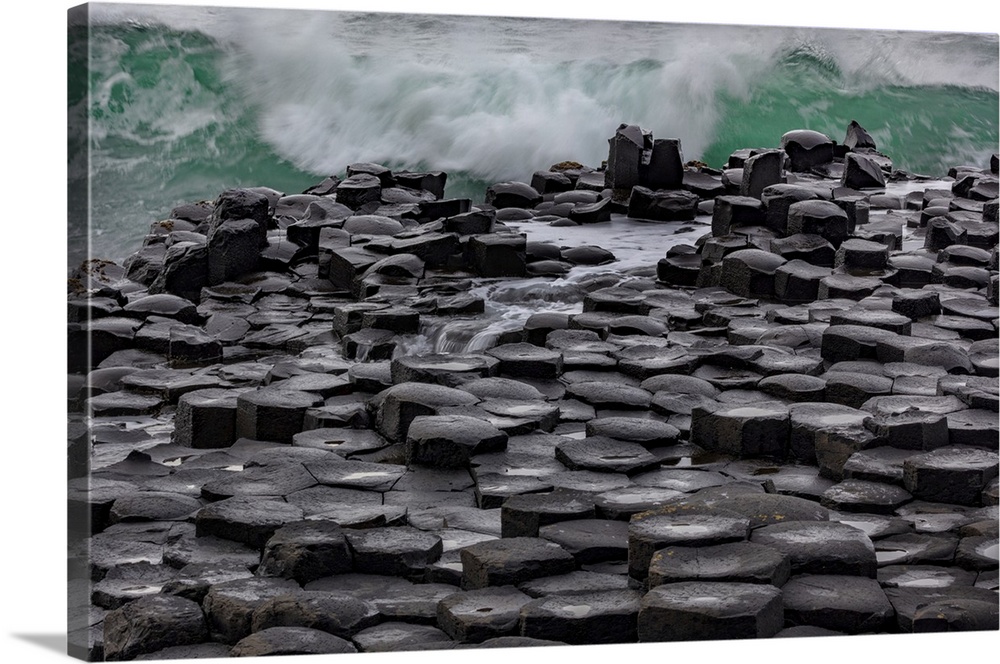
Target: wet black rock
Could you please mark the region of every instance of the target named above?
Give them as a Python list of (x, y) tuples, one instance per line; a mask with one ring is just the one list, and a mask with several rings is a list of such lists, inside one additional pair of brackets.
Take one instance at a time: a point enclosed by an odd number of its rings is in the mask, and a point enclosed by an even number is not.
[(786, 623), (797, 626), (814, 626), (848, 634), (884, 632), (890, 628), (894, 615), (893, 606), (875, 579), (846, 575), (807, 575), (793, 577), (782, 589)]
[(639, 642), (731, 639), (736, 638), (764, 638), (776, 635), (783, 627), (782, 592), (771, 585), (719, 582), (691, 581), (665, 584), (653, 588), (642, 598), (638, 624)]
[(789, 206), (787, 216), (787, 234), (792, 235), (797, 233), (820, 235), (836, 247), (848, 237), (849, 231), (847, 214), (837, 205), (828, 201), (805, 200), (800, 202), (793, 203)]
[(757, 249), (743, 249), (729, 254), (723, 259), (720, 285), (735, 294), (745, 297), (773, 297), (775, 290), (775, 272), (785, 263), (785, 259), (775, 254)]
[(241, 496), (213, 503), (199, 510), (196, 516), (197, 536), (213, 536), (246, 544), (257, 549), (262, 548), (275, 531), (286, 523), (301, 520), (304, 515), (300, 508), (281, 501), (253, 496)]
[(537, 599), (523, 606), (520, 612), (520, 629), (522, 636), (559, 641), (572, 644), (602, 644), (635, 642), (637, 638), (637, 623), (642, 594), (635, 589), (597, 591), (568, 596), (554, 595)]
[(135, 600), (108, 614), (104, 620), (104, 656), (110, 661), (134, 659), (137, 655), (156, 651), (166, 647), (194, 644), (207, 640), (208, 634), (205, 618), (196, 602), (179, 597), (166, 595), (152, 595)]
[(634, 186), (628, 201), (628, 217), (640, 220), (669, 222), (670, 221), (686, 221), (693, 220), (697, 214), (699, 198), (696, 194), (683, 190), (654, 190), (640, 186)]
[(488, 587), (484, 587), (453, 594), (441, 600), (437, 609), (438, 626), (453, 639), (461, 643), (481, 643), (490, 639), (517, 635), (521, 608), (530, 602), (532, 598), (513, 587), (506, 586), (496, 587)]
[(918, 498), (935, 502), (943, 502), (960, 505), (981, 505), (982, 493), (991, 479), (998, 476), (998, 457), (996, 453), (981, 449), (958, 446), (943, 448), (911, 457), (904, 462), (904, 486)]
[(885, 187), (885, 179), (881, 169), (877, 163), (864, 154), (852, 152), (846, 155), (844, 172), (841, 181), (842, 186), (849, 187), (853, 189), (881, 189)]
[(288, 593), (267, 599), (254, 609), (251, 618), (251, 631), (257, 632), (276, 627), (302, 627), (320, 630), (345, 639), (349, 638), (358, 632), (379, 622), (380, 618), (376, 608), (369, 602), (354, 597), (348, 594), (323, 591), (294, 590)]
[(789, 521), (765, 526), (754, 531), (750, 539), (754, 543), (769, 546), (787, 555), (790, 559), (792, 574), (823, 574), (856, 575), (875, 578), (877, 567), (875, 548), (868, 536), (857, 528), (836, 522), (816, 521)]
[(305, 627), (291, 626), (269, 627), (247, 636), (234, 645), (230, 651), (229, 657), (254, 657), (296, 655), (319, 655), (358, 652), (351, 642), (322, 630)]
[(790, 170), (797, 172), (806, 172), (817, 166), (832, 162), (834, 155), (834, 142), (826, 136), (816, 131), (801, 129), (785, 133), (781, 138), (781, 145), (790, 159)]
[(788, 579), (791, 572), (791, 564), (789, 556), (773, 547), (751, 542), (736, 542), (709, 546), (671, 546), (657, 551), (650, 562), (647, 581), (649, 588), (685, 581), (703, 581), (769, 584), (780, 588)]
[(526, 275), (526, 264), (525, 253), (526, 241), (525, 236), (511, 233), (496, 233), (472, 236), (469, 242), (468, 249), (471, 267), (480, 277), (522, 277)]
[(333, 523), (322, 521), (303, 521), (289, 523), (276, 530), (265, 545), (258, 574), (262, 576), (276, 576), (296, 580), (301, 585), (326, 576), (352, 571), (351, 553), (341, 528)]
[(473, 455), (502, 451), (506, 448), (508, 436), (487, 421), (471, 417), (457, 416), (420, 416), (413, 420), (407, 432), (407, 453), (408, 463), (423, 465), (439, 468), (467, 468)]
[(536, 578), (568, 573), (576, 569), (577, 564), (573, 556), (558, 544), (544, 539), (533, 537), (506, 537), (479, 543), (461, 549), (462, 571), (462, 587), (466, 589), (477, 589), (495, 586), (511, 586)]
[(742, 178), (740, 186), (740, 195), (760, 199), (763, 192), (767, 187), (781, 183), (784, 155), (779, 150), (766, 150), (749, 157), (742, 167)]
[(716, 236), (728, 235), (736, 228), (761, 225), (764, 220), (764, 212), (763, 205), (758, 198), (745, 196), (720, 196), (715, 199), (712, 218), (712, 233)]

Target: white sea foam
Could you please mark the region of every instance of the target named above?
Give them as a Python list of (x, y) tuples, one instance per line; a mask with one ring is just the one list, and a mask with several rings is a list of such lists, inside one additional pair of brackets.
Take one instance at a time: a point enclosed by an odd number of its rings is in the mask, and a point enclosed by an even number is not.
[[(569, 158), (597, 166), (606, 156), (609, 130), (626, 120), (652, 130), (656, 136), (681, 138), (686, 155), (697, 156), (711, 143), (719, 116), (718, 94), (744, 100), (779, 56), (796, 49), (828, 62), (854, 87), (949, 84), (997, 89), (995, 38), (914, 33), (497, 18), (252, 10), (148, 7), (130, 10), (132, 20), (164, 22), (176, 28), (203, 31), (227, 46), (226, 76), (258, 113), (259, 131), (280, 157), (309, 172), (336, 173), (358, 159), (471, 173), (485, 180), (524, 179), (526, 170)], [(206, 118), (167, 110), (170, 128), (196, 129)], [(121, 21), (123, 9), (100, 6), (97, 21)]]

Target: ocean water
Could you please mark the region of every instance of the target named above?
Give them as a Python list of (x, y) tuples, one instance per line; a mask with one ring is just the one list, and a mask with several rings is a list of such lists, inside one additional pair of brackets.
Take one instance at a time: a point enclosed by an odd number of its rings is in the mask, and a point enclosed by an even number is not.
[(638, 124), (660, 138), (680, 138), (685, 157), (720, 167), (736, 148), (777, 146), (783, 132), (801, 127), (820, 131), (840, 141), (850, 120), (860, 121), (898, 168), (939, 177), (956, 164), (986, 165), (998, 146), (998, 44), (997, 35), (725, 26), (220, 8), (91, 4), (89, 48), (70, 48), (70, 118), (89, 126), (89, 161), (79, 141), (70, 143), (70, 187), (90, 186), (90, 229), (70, 229), (70, 267), (89, 255), (120, 261), (139, 247), (150, 222), (166, 217), (176, 204), (213, 198), (226, 187), (263, 185), (293, 194), (357, 161), (374, 161), (396, 169), (447, 171), (449, 195), (481, 201), (489, 182), (530, 179), (532, 172), (567, 159), (597, 167), (607, 156), (607, 141), (621, 122)]

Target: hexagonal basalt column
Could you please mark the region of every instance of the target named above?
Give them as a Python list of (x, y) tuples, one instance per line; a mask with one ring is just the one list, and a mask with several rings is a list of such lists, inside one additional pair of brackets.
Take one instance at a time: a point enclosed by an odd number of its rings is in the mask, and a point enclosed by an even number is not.
[(501, 451), (506, 448), (508, 436), (487, 421), (465, 416), (423, 416), (413, 419), (407, 434), (407, 462), (439, 468), (453, 468), (468, 467), (472, 455)]
[(314, 393), (276, 388), (264, 388), (240, 394), (237, 399), (236, 433), (240, 437), (291, 444), (294, 435), (303, 431), (303, 418), (307, 409), (324, 403), (322, 397)]
[(696, 407), (692, 414), (691, 442), (706, 450), (743, 457), (764, 456), (781, 458), (786, 455), (789, 437), (789, 409), (776, 401), (727, 408), (713, 406), (710, 413)]
[(486, 354), (499, 360), (499, 374), (515, 377), (540, 378), (557, 378), (562, 372), (563, 357), (560, 352), (551, 350), (526, 343), (516, 343), (498, 346), (487, 351)]
[(634, 643), (637, 638), (637, 622), (642, 594), (634, 589), (599, 591), (569, 595), (554, 595), (537, 599), (522, 607), (520, 614), (520, 629), (522, 636), (574, 644)]
[(792, 574), (836, 574), (866, 576), (875, 579), (877, 567), (875, 548), (868, 536), (861, 530), (842, 523), (822, 521), (793, 521), (765, 526), (754, 531), (751, 537), (751, 542), (771, 547), (789, 556)]
[(172, 441), (177, 444), (197, 448), (222, 448), (231, 446), (236, 440), (236, 426), (237, 398), (241, 392), (237, 390), (211, 388), (187, 393), (180, 397), (175, 415)]
[(982, 493), (991, 480), (998, 476), (998, 453), (977, 448), (954, 446), (939, 449), (907, 459), (903, 464), (905, 488), (916, 497), (928, 501), (972, 506), (982, 504)]
[(722, 263), (722, 272), (720, 285), (735, 294), (745, 297), (773, 297), (775, 290), (775, 273), (787, 260), (775, 254), (757, 249), (743, 249), (726, 255)]
[(656, 551), (671, 546), (706, 546), (747, 540), (750, 533), (750, 520), (738, 515), (724, 512), (690, 510), (674, 511), (655, 510), (632, 516), (629, 527), (629, 576), (640, 581), (647, 577), (651, 560)]
[(532, 537), (506, 537), (470, 545), (461, 549), (462, 572), (462, 587), (468, 589), (485, 588), (491, 586), (510, 586), (537, 578), (569, 573), (575, 570), (577, 565), (573, 556), (559, 545), (544, 539)]
[(699, 640), (715, 640), (741, 638), (764, 638), (774, 636), (784, 625), (782, 592), (771, 585), (694, 581), (660, 585), (650, 590), (642, 599), (638, 624), (638, 637), (640, 642)]

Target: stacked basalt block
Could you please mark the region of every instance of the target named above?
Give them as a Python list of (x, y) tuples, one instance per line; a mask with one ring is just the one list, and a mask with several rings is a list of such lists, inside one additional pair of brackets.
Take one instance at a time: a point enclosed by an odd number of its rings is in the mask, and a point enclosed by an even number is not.
[[(497, 183), (487, 193), (488, 205), (444, 197), (444, 173), (401, 173), (363, 162), (294, 196), (263, 188), (226, 191), (214, 203), (180, 206), (125, 266), (92, 260), (73, 277), (70, 301), (70, 408), (81, 424), (70, 431), (71, 583), (86, 589), (88, 620), (69, 636), (93, 659), (176, 658), (925, 631), (996, 628), (997, 598), (998, 407), (996, 170), (957, 170), (952, 188), (903, 200), (867, 186), (903, 177), (853, 123), (842, 146), (814, 132), (790, 131), (777, 149), (739, 150), (722, 171), (683, 166), (679, 143), (625, 124), (614, 134), (605, 171), (566, 161), (523, 182)], [(656, 268), (584, 278), (581, 312), (539, 312), (482, 352), (407, 354), (406, 344), (432, 317), (475, 316), (484, 304), (467, 291), (482, 280), (565, 274), (573, 265), (608, 265), (615, 257), (599, 246), (564, 248), (529, 242), (505, 225), (515, 221), (598, 223), (613, 213), (647, 221), (702, 218), (712, 233), (696, 246), (674, 249)]]

